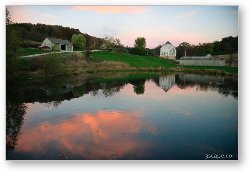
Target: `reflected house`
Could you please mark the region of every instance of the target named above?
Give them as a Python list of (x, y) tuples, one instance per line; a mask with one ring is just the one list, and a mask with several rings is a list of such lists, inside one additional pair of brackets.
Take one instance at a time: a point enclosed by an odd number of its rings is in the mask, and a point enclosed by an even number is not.
[(175, 75), (170, 75), (166, 76), (160, 76), (159, 79), (159, 86), (166, 92), (170, 89), (175, 85)]

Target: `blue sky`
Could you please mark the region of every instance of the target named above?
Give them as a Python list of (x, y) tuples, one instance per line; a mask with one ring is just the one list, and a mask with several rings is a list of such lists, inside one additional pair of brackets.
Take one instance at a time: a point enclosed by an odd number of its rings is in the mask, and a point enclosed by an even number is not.
[(87, 33), (94, 36), (101, 37), (108, 35), (113, 36), (120, 39), (125, 46), (133, 46), (135, 38), (141, 36), (146, 37), (147, 47), (152, 48), (169, 41), (176, 46), (184, 41), (193, 44), (208, 42), (212, 42), (228, 36), (238, 36), (238, 6), (8, 6), (13, 20), (19, 23), (27, 22), (34, 23), (41, 23), (71, 27), (79, 29), (82, 33)]

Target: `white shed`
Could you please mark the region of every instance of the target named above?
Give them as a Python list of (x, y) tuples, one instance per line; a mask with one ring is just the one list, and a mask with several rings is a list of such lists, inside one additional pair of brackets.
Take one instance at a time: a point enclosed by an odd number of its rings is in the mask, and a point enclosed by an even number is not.
[(61, 51), (73, 51), (73, 45), (67, 40), (60, 39), (54, 38), (48, 38), (48, 37), (42, 42), (41, 47), (49, 47), (51, 49), (55, 49)]
[(163, 44), (160, 50), (160, 57), (164, 58), (171, 59), (175, 60), (176, 58), (176, 50), (174, 46), (168, 41), (164, 44)]

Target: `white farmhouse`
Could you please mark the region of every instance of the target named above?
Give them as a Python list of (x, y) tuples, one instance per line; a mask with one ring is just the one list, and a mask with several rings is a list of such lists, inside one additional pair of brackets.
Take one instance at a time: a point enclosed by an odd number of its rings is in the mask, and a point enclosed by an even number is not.
[(52, 50), (55, 49), (53, 50), (66, 51), (73, 51), (73, 45), (67, 40), (60, 39), (54, 38), (48, 38), (48, 37), (42, 42), (41, 47), (48, 47)]
[(174, 46), (168, 41), (164, 44), (163, 44), (160, 50), (160, 57), (168, 59), (172, 59), (175, 60), (176, 58), (176, 50)]

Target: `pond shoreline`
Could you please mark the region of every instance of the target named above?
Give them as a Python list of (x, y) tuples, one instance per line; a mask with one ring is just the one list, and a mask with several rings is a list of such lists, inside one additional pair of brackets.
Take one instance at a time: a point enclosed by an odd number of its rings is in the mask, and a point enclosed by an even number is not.
[(107, 69), (95, 70), (89, 69), (79, 72), (72, 72), (60, 74), (50, 75), (52, 74), (46, 74), (45, 76), (44, 72), (22, 72), (16, 77), (14, 77), (18, 80), (24, 80), (49, 78), (58, 77), (75, 77), (83, 75), (105, 73), (109, 74), (110, 73), (121, 73), (119, 72), (129, 73), (133, 72), (134, 73), (142, 73), (140, 74), (147, 73), (160, 73), (158, 74), (165, 73), (179, 73), (198, 74), (216, 75), (229, 76), (238, 76), (238, 73), (233, 73), (227, 72), (223, 70), (213, 69), (202, 69), (182, 68), (171, 68), (167, 69), (155, 68), (131, 68), (127, 69)]
[[(99, 54), (103, 59), (97, 57), (98, 54), (93, 53), (94, 57), (87, 57), (81, 53), (71, 53), (69, 54), (57, 54), (49, 55), (33, 58), (19, 58), (17, 62), (18, 66), (18, 70), (14, 73), (13, 80), (38, 79), (48, 78), (55, 77), (73, 77), (81, 75), (89, 74), (117, 72), (139, 72), (137, 73), (154, 72), (164, 73), (169, 72), (180, 72), (200, 74), (227, 75), (238, 76), (238, 69), (237, 67), (195, 66), (179, 66), (174, 63), (174, 61), (168, 60), (167, 61), (159, 58), (152, 57), (148, 58), (142, 57), (135, 57), (130, 55), (126, 55), (126, 61), (121, 57), (118, 58), (116, 53), (112, 59), (107, 59), (112, 55), (107, 53)], [(102, 56), (107, 54), (107, 57)]]

